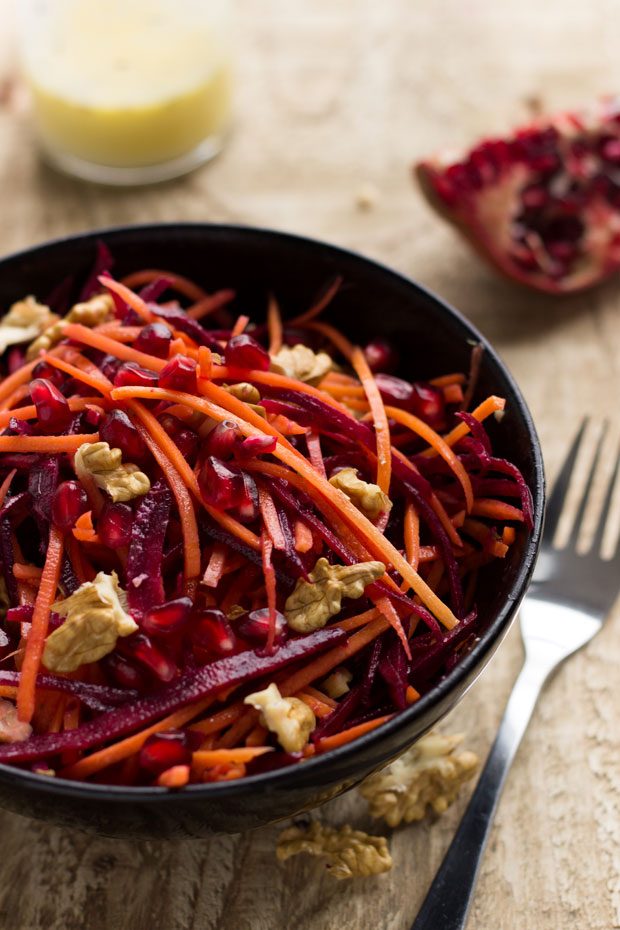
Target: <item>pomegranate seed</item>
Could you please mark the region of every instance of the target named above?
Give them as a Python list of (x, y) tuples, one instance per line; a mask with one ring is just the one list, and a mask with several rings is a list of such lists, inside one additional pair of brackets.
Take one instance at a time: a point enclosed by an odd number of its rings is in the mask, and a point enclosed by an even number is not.
[(383, 399), (387, 404), (407, 410), (412, 410), (414, 391), (412, 384), (401, 379), (385, 373), (377, 373), (375, 380)]
[(134, 348), (140, 351), (162, 359), (167, 359), (170, 345), (172, 338), (170, 330), (164, 323), (152, 323), (143, 328), (134, 343)]
[(118, 642), (117, 649), (125, 656), (138, 662), (149, 670), (155, 677), (164, 682), (169, 682), (175, 677), (177, 670), (175, 663), (155, 646), (147, 636), (141, 633), (136, 633), (129, 638)]
[(203, 453), (208, 456), (214, 456), (224, 461), (230, 459), (235, 451), (237, 444), (242, 440), (242, 435), (241, 431), (236, 423), (228, 420), (224, 420), (217, 425), (207, 436), (204, 441), (202, 447)]
[(46, 379), (35, 379), (30, 386), (30, 392), (31, 398), (36, 408), (39, 423), (45, 431), (54, 432), (62, 432), (67, 429), (73, 418), (67, 400), (53, 383)]
[(10, 417), (7, 434), (10, 435), (24, 435), (22, 436), (34, 435), (34, 427), (28, 421), (19, 419), (14, 417)]
[(39, 379), (44, 379), (49, 381), (57, 387), (61, 388), (66, 378), (65, 373), (44, 361), (40, 361), (34, 368), (32, 373), (34, 378)]
[[(267, 640), (270, 628), (269, 613), (268, 608), (263, 608), (251, 612), (240, 620), (236, 625), (236, 629), (241, 636), (259, 645), (264, 645)], [(275, 637), (275, 641), (278, 645), (287, 637), (288, 629), (285, 617), (278, 611), (276, 611)]]
[(103, 414), (98, 410), (92, 408), (88, 408), (83, 412), (84, 423), (88, 426), (98, 429), (103, 419)]
[(192, 600), (187, 597), (182, 597), (151, 609), (142, 620), (141, 627), (149, 634), (156, 636), (165, 636), (179, 631), (188, 620), (192, 606)]
[(432, 385), (422, 382), (415, 382), (411, 385), (413, 389), (412, 408), (413, 413), (426, 422), (434, 429), (443, 429), (445, 425), (445, 400), (442, 391)]
[(177, 417), (171, 416), (162, 416), (160, 422), (163, 428), (173, 440), (185, 459), (193, 463), (197, 455), (200, 444), (200, 439), (197, 433), (190, 428), (185, 426)]
[(114, 503), (107, 501), (100, 515), (97, 526), (98, 534), (105, 545), (114, 550), (128, 545), (130, 541), (133, 522), (133, 510), (127, 503)]
[(266, 350), (252, 337), (246, 334), (240, 334), (231, 338), (227, 344), (224, 353), (226, 365), (236, 367), (261, 371), (268, 371), (270, 366), (270, 357)]
[(180, 730), (169, 730), (153, 734), (147, 739), (140, 750), (139, 761), (141, 767), (152, 774), (157, 775), (169, 768), (179, 765), (190, 765), (192, 757), (186, 734)]
[(80, 516), (87, 511), (89, 505), (86, 493), (80, 484), (74, 480), (70, 480), (61, 483), (56, 490), (52, 503), (52, 518), (54, 525), (64, 532), (70, 531)]
[(369, 366), (374, 373), (379, 372), (391, 372), (398, 366), (398, 354), (390, 342), (382, 338), (377, 338), (368, 343), (364, 349), (364, 353)]
[(105, 657), (104, 663), (107, 670), (118, 685), (124, 688), (142, 691), (146, 686), (146, 681), (142, 672), (134, 665), (124, 657), (115, 652)]
[(156, 372), (143, 368), (134, 362), (125, 362), (118, 370), (114, 378), (114, 384), (116, 387), (129, 386), (154, 387), (158, 386), (158, 377)]
[(182, 391), (188, 393), (197, 393), (197, 362), (190, 358), (182, 355), (177, 355), (169, 361), (160, 373), (159, 378), (159, 383), (160, 387), (170, 390)]
[(108, 442), (111, 448), (120, 448), (124, 459), (130, 462), (141, 461), (145, 458), (147, 451), (144, 443), (135, 426), (124, 411), (117, 409), (107, 414), (100, 428), (100, 437), (102, 441)]
[(115, 376), (122, 364), (120, 360), (111, 355), (105, 355), (100, 364), (100, 369), (103, 375), (111, 381), (114, 381)]
[(214, 456), (208, 456), (199, 474), (199, 483), (202, 491), (208, 502), (221, 509), (226, 510), (242, 505), (247, 502), (247, 495), (242, 472), (236, 466), (226, 464)]
[(237, 644), (236, 637), (226, 617), (222, 611), (217, 609), (209, 609), (201, 612), (192, 625), (191, 638), (195, 645), (199, 646), (218, 656), (229, 655), (235, 651)]
[(264, 454), (274, 453), (277, 443), (276, 437), (272, 437), (266, 436), (262, 437), (258, 436), (252, 436), (246, 438), (236, 446), (234, 451), (237, 458), (241, 461), (247, 461), (256, 456)]

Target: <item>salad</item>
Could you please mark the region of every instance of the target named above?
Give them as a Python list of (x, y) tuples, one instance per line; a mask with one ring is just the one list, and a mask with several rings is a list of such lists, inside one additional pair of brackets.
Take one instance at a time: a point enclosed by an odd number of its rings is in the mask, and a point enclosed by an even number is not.
[(274, 297), (269, 297), (265, 324), (234, 312), (234, 291), (210, 293), (173, 271), (141, 270), (117, 281), (110, 252), (101, 244), (96, 263), (76, 302), (67, 300), (67, 282), (46, 298), (24, 296), (0, 320), (3, 377), (0, 383), (0, 656), (0, 761), (42, 774), (98, 783), (169, 787), (234, 779), (296, 763), (351, 742), (406, 709), (458, 663), (478, 637), (477, 597), (481, 569), (506, 555), (518, 536), (532, 527), (532, 497), (517, 466), (495, 455), (483, 421), (504, 410), (505, 400), (493, 395), (472, 406), (482, 348), (473, 348), (470, 373), (441, 372), (429, 383), (395, 377), (397, 351), (381, 338), (358, 348), (321, 317), (343, 283), (333, 280), (311, 308), (285, 321)]

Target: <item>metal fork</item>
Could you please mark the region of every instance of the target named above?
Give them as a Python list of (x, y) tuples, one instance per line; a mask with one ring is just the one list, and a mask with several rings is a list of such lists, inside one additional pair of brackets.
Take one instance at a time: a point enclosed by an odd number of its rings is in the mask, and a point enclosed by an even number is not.
[(541, 691), (551, 673), (568, 657), (587, 643), (601, 628), (614, 603), (620, 587), (620, 543), (609, 560), (604, 560), (600, 553), (620, 463), (620, 456), (616, 461), (591, 548), (585, 555), (577, 552), (577, 542), (597, 468), (605, 432), (603, 428), (575, 518), (567, 547), (558, 551), (553, 544), (570, 482), (587, 424), (587, 419), (582, 425), (563, 465), (547, 505), (546, 520), (539, 558), (530, 588), (521, 608), (520, 623), (525, 650), (525, 662), (513, 688), (496, 738), (463, 818), (411, 930), (464, 930), (472, 901), (478, 874), (501, 793), (511, 764), (528, 724)]

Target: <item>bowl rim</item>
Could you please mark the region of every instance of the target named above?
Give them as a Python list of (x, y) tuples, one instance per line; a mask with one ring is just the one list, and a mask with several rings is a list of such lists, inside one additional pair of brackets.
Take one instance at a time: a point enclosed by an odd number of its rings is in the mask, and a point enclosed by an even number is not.
[[(304, 776), (347, 760), (362, 748), (369, 748), (449, 698), (449, 694), (470, 678), (474, 681), (476, 667), (501, 639), (526, 591), (536, 563), (544, 519), (545, 485), (544, 465), (540, 443), (529, 408), (510, 370), (486, 337), (452, 305), (425, 286), (385, 264), (356, 251), (314, 238), (270, 228), (240, 224), (189, 222), (163, 222), (103, 227), (45, 241), (0, 257), (0, 271), (5, 264), (78, 242), (159, 232), (168, 234), (199, 233), (262, 239), (302, 246), (313, 252), (328, 252), (335, 257), (342, 256), (349, 264), (372, 267), (382, 277), (410, 290), (414, 300), (417, 294), (430, 301), (442, 316), (456, 321), (465, 331), (465, 338), (479, 342), (484, 346), (485, 356), (500, 370), (512, 393), (512, 404), (523, 422), (529, 435), (533, 460), (534, 485), (531, 489), (534, 500), (534, 524), (524, 550), (521, 565), (497, 614), (471, 650), (438, 684), (418, 701), (375, 729), (342, 746), (303, 761)], [(58, 795), (83, 801), (109, 800), (121, 804), (169, 804), (209, 797), (231, 798), (254, 790), (273, 789), (290, 780), (299, 763), (232, 781), (187, 785), (178, 790), (155, 786), (135, 787), (97, 784), (44, 775), (0, 763), (0, 783), (11, 785), (19, 784), (38, 794)]]

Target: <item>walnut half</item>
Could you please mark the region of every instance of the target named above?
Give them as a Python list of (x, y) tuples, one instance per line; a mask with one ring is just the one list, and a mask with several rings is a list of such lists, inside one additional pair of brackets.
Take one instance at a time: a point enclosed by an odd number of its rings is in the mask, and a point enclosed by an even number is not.
[(298, 344), (292, 347), (284, 346), (271, 359), (271, 371), (311, 384), (317, 384), (333, 367), (333, 361), (327, 353), (323, 352), (316, 353), (306, 345)]
[(387, 512), (392, 508), (392, 503), (389, 498), (378, 485), (366, 482), (358, 477), (356, 469), (348, 467), (335, 473), (329, 480), (332, 485), (342, 491), (352, 502), (355, 506), (371, 520), (376, 520), (381, 513)]
[(300, 752), (307, 743), (309, 737), (316, 724), (316, 719), (312, 710), (300, 699), (293, 697), (286, 698), (282, 697), (276, 684), (272, 682), (266, 689), (250, 694), (244, 699), (244, 703), (248, 704), (261, 712), (260, 721), (267, 729), (274, 733), (283, 749), (288, 752)]
[(0, 355), (4, 352), (8, 346), (30, 341), (38, 337), (44, 330), (52, 325), (58, 319), (45, 304), (40, 304), (32, 295), (25, 298), (13, 304), (7, 313), (0, 320)]
[(385, 573), (385, 565), (378, 561), (358, 563), (350, 566), (332, 565), (324, 558), (320, 558), (309, 576), (310, 582), (300, 579), (286, 601), (284, 613), (288, 624), (295, 632), (306, 633), (324, 627), (330, 617), (334, 616), (340, 611), (343, 598), (358, 598), (362, 596), (367, 585), (375, 581)]
[(99, 294), (86, 301), (75, 304), (64, 318), (56, 322), (31, 343), (27, 351), (27, 359), (30, 360), (36, 357), (41, 350), (48, 351), (63, 339), (66, 324), (70, 322), (77, 323), (92, 328), (106, 321), (113, 312), (114, 308), (113, 298), (108, 294)]
[(393, 863), (385, 837), (369, 835), (348, 825), (338, 828), (312, 821), (308, 827), (293, 826), (282, 831), (279, 837), (276, 849), (277, 860), (284, 861), (293, 856), (304, 852), (311, 855), (324, 858), (327, 870), (332, 877), (341, 880), (356, 877), (366, 877), (383, 873), (391, 869)]
[(74, 461), (76, 473), (79, 479), (87, 475), (93, 478), (98, 487), (107, 492), (114, 502), (124, 502), (145, 494), (150, 490), (150, 480), (135, 464), (122, 462), (122, 451), (117, 448), (111, 448), (107, 442), (84, 443), (76, 451)]

